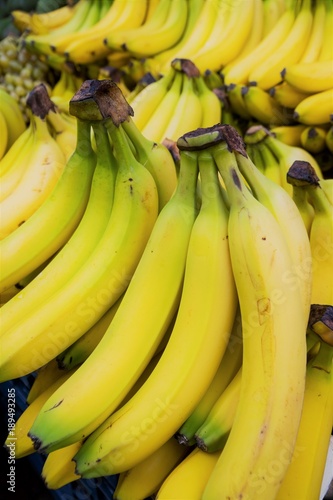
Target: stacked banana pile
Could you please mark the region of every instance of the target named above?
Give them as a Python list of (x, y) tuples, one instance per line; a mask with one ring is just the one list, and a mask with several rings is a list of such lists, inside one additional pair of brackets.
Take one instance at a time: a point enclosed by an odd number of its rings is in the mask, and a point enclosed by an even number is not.
[[(332, 181), (319, 177), (311, 163), (302, 158), (292, 162), (287, 175), (292, 194), (266, 176), (253, 163), (237, 130), (228, 124), (196, 128), (177, 139), (178, 166), (167, 146), (146, 138), (135, 124), (131, 107), (113, 80), (85, 80), (68, 105), (77, 127), (75, 149), (68, 160), (61, 159), (62, 174), (48, 196), (31, 214), (26, 210), (16, 228), (1, 240), (1, 294), (9, 293), (0, 310), (1, 330), (0, 381), (4, 382), (37, 373), (28, 397), (28, 405), (16, 424), (16, 458), (37, 452), (47, 454), (42, 476), (51, 490), (83, 478), (119, 475), (115, 498), (144, 498), (156, 492), (158, 498), (236, 498), (243, 494), (250, 498), (318, 498), (320, 491), (333, 420), (332, 321), (333, 300), (331, 279), (333, 200), (326, 194)], [(42, 84), (29, 95), (32, 125), (27, 130), (33, 141), (47, 142), (47, 115), (59, 113)], [(55, 159), (57, 147), (55, 140), (47, 156)], [(267, 134), (264, 127), (253, 133)], [(10, 434), (4, 445), (10, 446)]]

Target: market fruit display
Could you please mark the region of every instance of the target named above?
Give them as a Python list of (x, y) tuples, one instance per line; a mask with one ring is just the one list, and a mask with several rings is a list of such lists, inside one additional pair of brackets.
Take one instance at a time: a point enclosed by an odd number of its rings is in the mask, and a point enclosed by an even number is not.
[[(2, 387), (29, 379), (26, 401), (15, 424), (16, 458), (39, 456), (44, 460), (39, 472), (47, 488), (61, 494), (63, 487), (114, 478), (117, 484), (107, 497), (120, 500), (169, 499), (321, 500), (324, 496), (323, 482), (333, 423), (333, 177), (333, 64), (333, 0), (95, 0), (80, 0), (3, 10), (5, 31), (0, 40), (0, 380)], [(9, 452), (13, 436), (10, 431), (3, 444)]]

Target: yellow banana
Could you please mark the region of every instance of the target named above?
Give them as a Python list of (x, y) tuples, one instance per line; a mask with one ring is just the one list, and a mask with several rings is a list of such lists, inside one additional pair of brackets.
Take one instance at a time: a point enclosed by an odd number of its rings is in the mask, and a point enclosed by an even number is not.
[[(148, 379), (130, 400), (112, 415), (89, 437), (75, 458), (78, 473), (87, 478), (126, 470), (143, 460), (171, 437), (195, 407), (207, 389), (214, 376), (225, 351), (237, 308), (237, 302), (229, 259), (228, 242), (226, 236), (228, 214), (222, 197), (216, 168), (210, 156), (200, 155), (198, 159), (201, 183), (202, 205), (193, 226), (187, 255), (184, 281), (177, 318), (169, 340), (156, 367)], [(225, 314), (221, 314), (217, 309), (217, 304), (223, 292), (225, 299)], [(188, 148), (192, 147), (187, 143), (186, 135), (177, 146)], [(185, 152), (183, 154), (196, 156), (197, 153)]]
[[(304, 387), (306, 360), (306, 344), (303, 305), (299, 293), (284, 282), (284, 274), (292, 268), (292, 261), (286, 241), (278, 223), (270, 211), (252, 196), (243, 180), (237, 166), (238, 158), (246, 155), (241, 142), (229, 128), (220, 128), (230, 150), (217, 144), (213, 155), (225, 183), (230, 203), (229, 226), (229, 239), (231, 260), (237, 288), (243, 325), (243, 350), (242, 379), (239, 402), (231, 431), (215, 467), (208, 480), (202, 499), (221, 498), (274, 498), (291, 459), (301, 415)], [(292, 322), (292, 336), (285, 330), (286, 317)], [(280, 468), (271, 470), (270, 464), (273, 459), (279, 460)], [(278, 289), (280, 298), (275, 295)]]
[(205, 394), (196, 407), (177, 432), (176, 436), (179, 442), (184, 445), (190, 445), (194, 443), (194, 436), (199, 427), (201, 426), (216, 401), (235, 375), (237, 371), (240, 367), (242, 362), (242, 347), (241, 332), (240, 315), (237, 314), (231, 333), (225, 354), (222, 359), (219, 367), (210, 385)]
[(75, 149), (76, 141), (76, 123), (74, 118), (59, 110), (51, 111), (47, 115), (46, 119), (52, 128), (53, 135), (56, 141), (60, 148), (63, 152), (65, 156), (66, 162), (71, 157)]
[(182, 500), (187, 499), (196, 500), (200, 500), (208, 480), (215, 466), (221, 452), (209, 453), (204, 452), (196, 447), (168, 476), (163, 483), (156, 496), (156, 500)]
[(289, 32), (276, 51), (271, 53), (272, 54), (252, 69), (248, 77), (250, 82), (256, 82), (260, 88), (267, 90), (280, 82), (281, 78), (280, 72), (289, 65), (298, 62), (304, 52), (309, 35), (310, 36), (313, 20), (313, 15), (311, 5), (311, 0), (303, 0), (300, 9), (292, 26), (289, 30)]
[(245, 120), (250, 120), (252, 117), (246, 106), (244, 99), (243, 86), (239, 84), (231, 84), (226, 86), (226, 90), (228, 99), (229, 100), (232, 111), (238, 115)]
[(33, 34), (41, 34), (46, 33), (61, 26), (68, 22), (72, 17), (77, 9), (78, 3), (74, 5), (66, 5), (57, 9), (47, 12), (40, 13), (32, 12), (30, 16), (30, 28)]
[(288, 118), (279, 104), (265, 91), (257, 85), (251, 85), (242, 87), (242, 92), (244, 101), (247, 111), (253, 118), (261, 123), (269, 125), (279, 125), (288, 123)]
[(152, 495), (158, 491), (162, 483), (171, 472), (184, 458), (188, 452), (186, 448), (182, 446), (172, 437), (148, 457), (132, 468), (120, 474), (114, 494), (114, 498), (120, 500), (142, 500)]
[(321, 490), (331, 433), (333, 417), (333, 400), (332, 396), (333, 386), (333, 368), (332, 364), (333, 348), (327, 344), (321, 341), (319, 351), (315, 357), (307, 362), (305, 390), (302, 414), (292, 461), (281, 484), (276, 497), (277, 500), (285, 500), (299, 498), (306, 500), (311, 500), (315, 498), (321, 498)]
[(0, 242), (1, 268), (0, 290), (2, 291), (11, 286), (35, 269), (64, 245), (76, 228), (85, 210), (90, 191), (91, 182), (95, 166), (95, 161), (89, 149), (90, 137), (90, 123), (78, 122), (78, 139), (76, 149), (63, 172), (56, 187), (44, 204), (21, 226), (5, 239)]
[(333, 154), (333, 123), (326, 132), (325, 143), (328, 150)]
[(308, 125), (315, 125), (328, 124), (332, 118), (333, 114), (333, 88), (310, 95), (301, 101), (294, 109), (294, 118), (299, 122)]
[(50, 453), (46, 458), (41, 472), (41, 476), (46, 486), (50, 490), (56, 490), (81, 478), (75, 473), (75, 464), (72, 459), (82, 445), (80, 441), (73, 444)]
[[(100, 342), (89, 357), (78, 370), (78, 374), (66, 388), (44, 407), (31, 430), (31, 435), (36, 436), (42, 448), (56, 448), (78, 440), (93, 430), (92, 423), (99, 419), (100, 423), (117, 407), (150, 360), (164, 335), (178, 307), (183, 280), (185, 261), (190, 233), (197, 213), (196, 204), (196, 192), (197, 174), (196, 163), (185, 158), (179, 174), (179, 179), (175, 193), (160, 213), (156, 221), (149, 240), (116, 314)], [(58, 397), (64, 401), (51, 412), (46, 410), (53, 406)], [(111, 397), (100, 398), (99, 394), (104, 391)]]
[(203, 77), (201, 76), (194, 79), (194, 83), (197, 89), (202, 108), (202, 112), (201, 127), (205, 128), (216, 124), (221, 122), (222, 115), (221, 112), (221, 105), (220, 101), (218, 97), (207, 85)]
[[(59, 354), (91, 327), (121, 295), (127, 287), (142, 254), (157, 216), (158, 202), (156, 186), (150, 173), (135, 159), (122, 130), (113, 123), (112, 118), (117, 122), (121, 107), (118, 100), (116, 116), (112, 115), (113, 103), (111, 98), (110, 118), (106, 120), (118, 164), (118, 170), (114, 190), (114, 200), (109, 220), (99, 241), (84, 263), (67, 282), (36, 309), (12, 327), (7, 330), (1, 338), (2, 344), (2, 361), (0, 369), (2, 379), (14, 378), (24, 373), (29, 373)], [(92, 85), (100, 89), (89, 112), (91, 117), (99, 115), (98, 100), (102, 94), (105, 107), (105, 95), (102, 90), (108, 94), (110, 85), (114, 88), (111, 82), (94, 81)], [(84, 114), (87, 98), (84, 92), (75, 103), (76, 108), (82, 106)], [(10, 353), (6, 346), (7, 342), (11, 342), (16, 338), (16, 349)], [(35, 323), (33, 335), (27, 336), (25, 332), (30, 331), (29, 323)], [(128, 103), (124, 100), (124, 116), (128, 111)], [(121, 91), (115, 86), (116, 96)], [(88, 93), (91, 87), (88, 82)]]
[(309, 37), (307, 45), (303, 54), (300, 59), (299, 64), (312, 63), (318, 60), (319, 55), (323, 45), (324, 33), (323, 26), (325, 25), (326, 9), (326, 0), (317, 0), (314, 5), (313, 22), (310, 36)]
[(318, 59), (323, 61), (328, 60), (333, 60), (332, 35), (333, 9), (332, 1), (326, 0), (325, 3), (326, 10), (325, 21), (323, 28), (323, 40), (321, 50)]
[(275, 99), (278, 104), (282, 106), (287, 108), (294, 109), (304, 98), (308, 97), (309, 93), (302, 92), (291, 85), (286, 81), (282, 81), (273, 87), (269, 90), (269, 94)]
[(15, 458), (21, 458), (31, 454), (35, 451), (33, 443), (29, 437), (28, 432), (33, 422), (41, 408), (50, 395), (67, 380), (71, 377), (75, 370), (64, 372), (63, 375), (46, 388), (30, 405), (25, 408), (23, 412), (17, 420), (14, 430), (10, 430), (4, 445), (9, 451), (14, 443), (15, 450)]
[(292, 4), (280, 17), (275, 25), (256, 47), (243, 58), (233, 63), (233, 60), (222, 69), (225, 85), (236, 84), (242, 84), (246, 85), (249, 81), (249, 76), (252, 71), (257, 65), (262, 64), (276, 51), (277, 51), (284, 40), (289, 33), (295, 19), (295, 14)]
[(11, 11), (11, 18), (12, 16), (14, 26), (22, 33), (26, 31), (31, 31), (32, 27), (31, 26), (32, 14), (23, 10), (17, 9)]
[(333, 87), (333, 60), (329, 61), (319, 61), (317, 60), (313, 62), (301, 62), (291, 65), (285, 67), (281, 74), (283, 79), (290, 85), (301, 92), (312, 94), (328, 90)]
[(301, 215), (304, 224), (307, 231), (308, 235), (310, 234), (311, 226), (313, 219), (314, 215), (314, 211), (313, 207), (309, 202), (306, 191), (301, 187), (296, 184), (292, 184), (292, 197)]
[(102, 59), (110, 53), (110, 48), (104, 43), (104, 39), (112, 32), (130, 29), (141, 25), (144, 21), (147, 13), (148, 5), (147, 0), (129, 0), (125, 2), (122, 0), (114, 0), (105, 16), (97, 23), (84, 33), (84, 37), (78, 37), (67, 46), (65, 54), (67, 58), (77, 64), (88, 64)]
[(288, 145), (292, 146), (301, 147), (301, 140), (300, 138), (302, 133), (306, 127), (306, 125), (300, 124), (295, 124), (291, 125), (283, 125), (269, 128), (272, 134), (280, 141)]
[(301, 142), (301, 147), (313, 154), (319, 153), (325, 150), (326, 146), (326, 135), (327, 133), (325, 128), (318, 126), (306, 126), (302, 133), (300, 138)]
[(274, 29), (275, 26), (287, 8), (287, 4), (284, 0), (280, 1), (272, 0), (263, 0), (263, 37), (265, 37), (270, 31)]
[(155, 181), (158, 193), (159, 205), (159, 212), (164, 207), (171, 197), (175, 190), (177, 185), (177, 173), (174, 160), (169, 150), (161, 143), (157, 143), (149, 139), (142, 134), (137, 127), (133, 119), (130, 118), (123, 123), (123, 129), (132, 142), (138, 159), (149, 171), (152, 175)]
[[(220, 10), (215, 20), (215, 24), (210, 35), (202, 47), (197, 52), (192, 59), (200, 71), (203, 72), (208, 69), (215, 70), (219, 70), (238, 56), (244, 47), (251, 33), (252, 24), (254, 16), (255, 2), (251, 0), (244, 2), (239, 2), (235, 0), (232, 3), (222, 0), (221, 5), (228, 11), (227, 14)], [(227, 49), (223, 50), (224, 45), (227, 45)]]
[(2, 159), (5, 154), (7, 150), (8, 138), (8, 134), (7, 123), (5, 118), (4, 115), (0, 109), (0, 125), (2, 132), (2, 136), (0, 140), (0, 160)]
[(27, 127), (21, 110), (18, 103), (11, 95), (7, 93), (4, 89), (0, 88), (1, 113), (2, 113), (5, 119), (7, 127), (7, 152), (14, 143), (21, 135), (25, 131)]
[(26, 401), (29, 405), (42, 393), (56, 381), (65, 373), (65, 370), (59, 367), (59, 362), (55, 359), (53, 359), (45, 365), (40, 368), (37, 372), (26, 399)]
[(198, 447), (205, 452), (212, 453), (223, 449), (230, 433), (235, 417), (239, 401), (242, 376), (242, 369), (240, 368), (234, 377), (218, 398), (200, 427), (197, 430), (195, 434), (195, 439)]

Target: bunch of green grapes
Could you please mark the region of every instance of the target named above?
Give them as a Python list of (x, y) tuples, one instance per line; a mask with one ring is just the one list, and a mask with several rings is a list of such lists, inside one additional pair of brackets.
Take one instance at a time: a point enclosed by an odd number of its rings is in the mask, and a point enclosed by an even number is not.
[(20, 38), (10, 35), (0, 41), (0, 88), (2, 88), (15, 98), (18, 103), (27, 122), (28, 118), (26, 104), (26, 99), (29, 93), (34, 87), (40, 83), (45, 83), (49, 88), (50, 67), (36, 55), (31, 53), (24, 47)]

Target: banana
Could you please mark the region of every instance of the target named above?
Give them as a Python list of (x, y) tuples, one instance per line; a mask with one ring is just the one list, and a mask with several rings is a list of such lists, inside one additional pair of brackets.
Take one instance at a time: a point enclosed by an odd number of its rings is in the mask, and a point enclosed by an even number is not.
[[(41, 448), (54, 449), (79, 439), (93, 430), (92, 423), (99, 419), (100, 423), (117, 407), (147, 364), (154, 353), (178, 307), (182, 286), (188, 243), (193, 224), (197, 214), (196, 199), (197, 168), (194, 160), (184, 157), (175, 193), (159, 214), (146, 247), (117, 312), (103, 338), (90, 356), (78, 369), (78, 374), (67, 387), (44, 407), (30, 432), (40, 444)], [(64, 402), (52, 411), (48, 411), (60, 397)], [(103, 392), (111, 396), (107, 398), (98, 396)], [(84, 387), (81, 380), (85, 380)]]
[(333, 414), (333, 400), (332, 396), (333, 386), (333, 368), (332, 364), (333, 350), (327, 343), (321, 342), (318, 354), (307, 363), (305, 390), (302, 415), (292, 461), (282, 482), (277, 495), (277, 500), (282, 500), (300, 498), (307, 500), (321, 497), (321, 489), (332, 428)]
[[(187, 254), (184, 281), (178, 313), (172, 333), (157, 365), (148, 379), (128, 402), (106, 419), (104, 423), (91, 434), (75, 458), (77, 471), (84, 479), (127, 470), (144, 459), (166, 442), (172, 436), (198, 403), (212, 380), (225, 351), (237, 308), (237, 300), (230, 266), (228, 243), (226, 230), (228, 214), (221, 194), (217, 171), (210, 156), (200, 155), (198, 159), (201, 183), (202, 201), (201, 207), (193, 226)], [(221, 314), (217, 304), (222, 293), (225, 299), (225, 314)], [(178, 147), (189, 149), (184, 135)], [(184, 152), (183, 155), (197, 155), (197, 153)]]
[(200, 127), (202, 118), (202, 108), (200, 98), (195, 89), (195, 78), (199, 78), (199, 77), (188, 75), (185, 72), (183, 79), (183, 84), (180, 96), (175, 110), (164, 132), (164, 139), (169, 139), (175, 141), (184, 134), (191, 130), (195, 130), (196, 128)]
[(18, 30), (22, 33), (26, 31), (31, 31), (31, 21), (32, 17), (31, 13), (19, 9), (15, 9), (10, 12), (13, 24)]
[(328, 179), (319, 179), (319, 184), (330, 203), (332, 206), (333, 204), (333, 179), (332, 179), (326, 178)]
[[(238, 56), (250, 37), (254, 15), (255, 4), (254, 0), (249, 0), (245, 2), (239, 2), (235, 0), (231, 3), (227, 1), (221, 1), (222, 6), (228, 10), (224, 21), (225, 14), (220, 9), (214, 26), (208, 39), (195, 55), (192, 60), (201, 72), (203, 72), (208, 69), (215, 70), (219, 70)], [(228, 47), (227, 50), (221, 50), (225, 43)]]
[(265, 91), (257, 85), (252, 85), (248, 86), (243, 86), (242, 89), (243, 98), (247, 112), (256, 120), (261, 123), (269, 125), (276, 125), (287, 124), (289, 120), (280, 105)]
[(125, 2), (122, 0), (114, 0), (105, 16), (97, 23), (84, 33), (84, 37), (78, 37), (67, 46), (65, 54), (68, 59), (76, 64), (89, 64), (101, 60), (110, 53), (110, 50), (104, 42), (105, 39), (110, 33), (130, 29), (139, 26), (144, 22), (147, 12), (149, 2), (146, 0), (129, 0)]
[(312, 94), (328, 90), (333, 87), (333, 60), (329, 61), (317, 61), (303, 63), (301, 62), (285, 67), (281, 73), (282, 78), (290, 85), (301, 92)]
[(76, 341), (56, 357), (57, 364), (63, 369), (70, 369), (83, 363), (93, 351), (104, 335), (118, 309), (122, 299), (122, 295), (106, 312), (93, 326)]
[(153, 34), (153, 30), (160, 29), (165, 22), (169, 11), (171, 7), (170, 4), (170, 0), (161, 0), (156, 7), (149, 18), (146, 18), (144, 23), (131, 29), (110, 32), (104, 40), (105, 45), (114, 51), (119, 50), (126, 50), (124, 46), (128, 40), (135, 39), (135, 37), (139, 38), (148, 34), (150, 29)]
[(281, 81), (281, 72), (283, 68), (299, 61), (306, 48), (307, 41), (310, 35), (313, 22), (313, 15), (311, 7), (311, 0), (303, 0), (299, 11), (294, 22), (287, 35), (276, 51), (272, 52), (270, 56), (260, 63), (257, 63), (248, 76), (250, 82), (256, 82), (260, 88), (267, 90), (277, 84)]
[(34, 133), (34, 139), (30, 153), (23, 172), (21, 172), (21, 177), (13, 190), (0, 203), (1, 218), (0, 223), (0, 239), (4, 239), (27, 221), (48, 198), (51, 194), (59, 180), (65, 168), (66, 162), (65, 156), (56, 141), (51, 135), (44, 115), (35, 115), (31, 117)]
[(131, 106), (134, 112), (133, 120), (138, 128), (142, 130), (152, 116), (154, 111), (170, 88), (177, 72), (171, 65), (168, 72), (168, 73), (157, 80), (149, 84), (140, 91), (131, 101)]
[(318, 59), (323, 61), (328, 60), (333, 60), (332, 37), (332, 33), (333, 11), (333, 6), (331, 0), (325, 0), (326, 13), (325, 18), (325, 22), (323, 28), (323, 38), (321, 50)]
[(11, 286), (35, 269), (64, 245), (78, 225), (85, 210), (89, 195), (92, 178), (95, 166), (95, 160), (90, 149), (90, 124), (78, 121), (78, 137), (76, 149), (66, 166), (61, 177), (51, 195), (39, 209), (21, 226), (5, 239), (0, 242), (1, 268), (0, 290), (2, 291)]
[[(329, 151), (329, 152), (333, 154), (333, 125), (332, 123), (326, 131), (325, 142), (326, 147)], [(1, 162), (0, 164), (1, 166)]]
[(41, 476), (46, 486), (50, 490), (57, 490), (70, 483), (79, 479), (79, 477), (75, 472), (75, 464), (72, 460), (73, 456), (77, 453), (82, 444), (80, 441), (66, 447), (54, 451), (47, 456), (41, 472)]
[(292, 264), (290, 268), (285, 271), (283, 278), (284, 282), (289, 286), (291, 291), (300, 294), (303, 307), (303, 315), (306, 328), (310, 311), (312, 286), (312, 282), (311, 249), (308, 236), (298, 209), (293, 200), (285, 190), (275, 182), (269, 179), (258, 170), (249, 158), (236, 154), (238, 165), (240, 170), (250, 187), (252, 193), (262, 205), (266, 207), (272, 214), (278, 223), (288, 248)]
[(250, 120), (252, 117), (247, 108), (244, 99), (243, 86), (239, 84), (231, 84), (226, 86), (226, 90), (228, 99), (229, 100), (232, 111), (238, 115), (245, 120)]
[(30, 28), (32, 33), (36, 34), (40, 34), (47, 33), (61, 26), (70, 21), (78, 7), (78, 2), (74, 5), (68, 4), (48, 12), (38, 13), (34, 11), (30, 14)]
[(7, 128), (7, 140), (6, 151), (8, 151), (14, 143), (21, 135), (25, 131), (27, 127), (21, 110), (16, 100), (1, 87), (0, 89), (1, 112), (5, 119)]
[(226, 351), (222, 359), (219, 367), (210, 385), (205, 394), (189, 417), (185, 421), (177, 432), (176, 436), (179, 442), (184, 445), (190, 445), (194, 443), (194, 435), (206, 418), (216, 401), (225, 389), (235, 375), (241, 365), (242, 359), (242, 346), (241, 333), (240, 316), (238, 312), (233, 326)]
[(304, 225), (309, 236), (311, 227), (314, 215), (314, 211), (313, 207), (309, 202), (306, 191), (301, 187), (296, 184), (292, 184), (292, 197), (300, 213), (303, 220)]
[(220, 455), (220, 452), (210, 453), (206, 453), (196, 447), (168, 476), (163, 483), (156, 496), (156, 500), (182, 500), (187, 499), (196, 500), (200, 500), (208, 480), (215, 466)]
[(1, 160), (7, 151), (8, 139), (8, 132), (7, 123), (5, 118), (4, 115), (0, 109), (0, 127), (2, 131), (2, 135), (0, 139), (0, 160)]
[(263, 37), (267, 36), (267, 35), (275, 26), (287, 8), (287, 4), (284, 0), (280, 1), (272, 0), (263, 0)]
[(79, 134), (84, 134), (78, 136), (78, 147), (81, 148), (69, 162), (65, 168), (79, 168), (79, 162), (83, 162), (83, 168), (91, 169), (95, 168), (92, 175), (91, 183), (86, 188), (87, 203), (85, 207), (80, 221), (64, 245), (42, 271), (19, 293), (17, 297), (3, 308), (1, 312), (2, 332), (6, 331), (22, 320), (59, 290), (85, 263), (101, 238), (109, 221), (113, 203), (115, 180), (117, 169), (116, 161), (112, 153), (108, 136), (103, 127), (96, 122), (93, 126), (95, 133), (98, 150), (97, 160), (90, 144), (90, 124), (84, 125), (84, 131), (78, 130)]
[(132, 468), (120, 474), (116, 488), (114, 492), (114, 498), (120, 500), (142, 500), (152, 495), (157, 492), (165, 479), (185, 457), (189, 451), (182, 446), (172, 437), (148, 457)]
[(319, 153), (325, 150), (326, 146), (326, 135), (327, 133), (325, 128), (318, 126), (306, 126), (301, 135), (301, 146), (308, 151), (313, 154)]
[(295, 19), (295, 13), (292, 1), (290, 5), (283, 13), (277, 21), (275, 25), (256, 47), (244, 57), (234, 63), (232, 61), (223, 68), (222, 69), (222, 73), (225, 85), (236, 84), (242, 84), (246, 85), (249, 81), (249, 76), (252, 71), (257, 65), (264, 64), (267, 59), (278, 50), (289, 33)]
[(240, 368), (237, 373), (224, 390), (211, 409), (211, 410), (202, 424), (197, 430), (195, 434), (195, 440), (198, 447), (204, 452), (211, 453), (222, 450), (226, 443), (232, 427), (235, 417), (239, 401), (240, 395), (242, 375), (242, 369)]
[[(122, 103), (124, 116), (128, 111), (128, 105), (121, 94), (119, 99), (116, 114), (112, 114), (114, 102), (109, 94), (110, 88), (115, 88), (115, 99), (121, 91), (110, 81), (106, 81), (106, 85), (99, 81), (87, 82), (88, 96), (91, 95), (91, 85), (99, 90), (93, 93), (96, 101), (92, 101), (92, 107), (88, 113), (91, 118), (99, 114), (98, 99), (103, 99), (103, 113), (109, 113), (109, 117), (105, 122), (111, 135), (113, 147), (118, 164), (118, 170), (114, 190), (114, 200), (108, 223), (98, 243), (84, 263), (70, 279), (38, 308), (7, 331), (1, 337), (3, 352), (1, 368), (1, 379), (15, 378), (23, 373), (29, 373), (59, 354), (90, 328), (120, 296), (127, 287), (142, 254), (157, 216), (158, 204), (157, 190), (152, 176), (134, 157), (118, 121)], [(78, 108), (82, 106), (84, 114), (87, 98), (87, 93), (81, 93), (73, 104), (79, 114)], [(35, 323), (34, 333), (28, 337), (25, 332), (30, 331), (29, 323)], [(16, 349), (11, 352), (6, 348), (16, 338)], [(105, 96), (110, 97), (110, 111), (105, 110)], [(118, 126), (113, 123), (113, 118)]]
[(214, 125), (221, 122), (222, 114), (221, 105), (220, 101), (218, 97), (207, 85), (203, 76), (201, 75), (194, 79), (194, 81), (201, 104), (202, 108), (202, 112), (201, 127), (204, 128)]
[[(141, 131), (144, 137), (146, 137), (155, 142), (161, 143), (165, 137), (165, 131), (167, 128), (170, 121), (177, 111), (178, 103), (183, 86), (183, 82), (186, 77), (183, 73), (177, 71), (177, 72), (171, 86), (163, 98), (157, 106)], [(135, 120), (135, 113), (134, 118)]]
[(161, 143), (157, 143), (145, 137), (136, 126), (133, 119), (131, 117), (123, 123), (123, 129), (134, 145), (135, 150), (138, 160), (146, 167), (153, 177), (155, 181), (158, 193), (159, 207), (159, 213), (169, 200), (176, 189), (177, 183), (177, 173), (174, 160), (169, 150)]
[(36, 373), (36, 375), (28, 393), (26, 401), (29, 406), (34, 400), (63, 375), (64, 375), (65, 371), (59, 367), (59, 365), (56, 359), (53, 359), (45, 365), (40, 368)]
[(30, 405), (25, 408), (19, 418), (17, 419), (14, 432), (10, 431), (4, 444), (5, 448), (9, 451), (13, 442), (15, 442), (15, 454), (16, 458), (22, 458), (35, 452), (33, 443), (28, 436), (28, 431), (41, 408), (50, 395), (67, 380), (71, 377), (75, 370), (66, 372), (43, 391)]
[(50, 111), (46, 118), (47, 121), (51, 126), (54, 138), (65, 156), (66, 162), (71, 157), (75, 149), (76, 139), (76, 124), (74, 119), (57, 108), (55, 111)]
[[(202, 496), (203, 500), (214, 498), (274, 498), (291, 459), (301, 415), (304, 387), (306, 360), (306, 341), (302, 301), (299, 293), (286, 284), (283, 277), (292, 267), (292, 261), (286, 241), (278, 223), (270, 211), (254, 198), (243, 181), (238, 169), (236, 156), (246, 155), (241, 142), (230, 127), (224, 126), (221, 130), (223, 141), (221, 146), (217, 143), (212, 153), (225, 183), (230, 202), (229, 223), (229, 239), (231, 260), (239, 298), (243, 332), (243, 350), (242, 379), (239, 402), (231, 431)], [(285, 324), (286, 318), (292, 322), (292, 336), (286, 331)], [(279, 468), (270, 469), (271, 460), (278, 460)], [(224, 146), (225, 140), (230, 150)], [(278, 290), (279, 298), (275, 297)]]
[(294, 118), (299, 122), (308, 125), (315, 125), (328, 124), (332, 118), (333, 114), (333, 88), (310, 95), (301, 101), (294, 109)]
[(286, 144), (291, 146), (302, 147), (300, 138), (302, 133), (306, 127), (306, 125), (300, 124), (293, 124), (291, 125), (283, 125), (269, 128), (272, 134), (280, 141)]
[(309, 96), (309, 93), (302, 92), (291, 85), (286, 81), (282, 81), (270, 89), (269, 88), (269, 93), (276, 101), (279, 105), (288, 108), (293, 109), (305, 98)]
[(188, 18), (188, 0), (169, 0), (170, 5), (168, 14), (164, 22), (161, 26), (151, 30), (142, 36), (140, 35), (128, 38), (123, 45), (124, 49), (128, 51), (133, 57), (141, 58), (153, 55), (168, 49), (178, 42), (181, 38), (184, 32)]
[(326, 9), (325, 0), (317, 0), (314, 6), (313, 21), (311, 33), (309, 37), (307, 45), (303, 54), (299, 62), (301, 64), (308, 63), (312, 63), (318, 60), (319, 55), (323, 45), (324, 33), (323, 26), (325, 25)]

